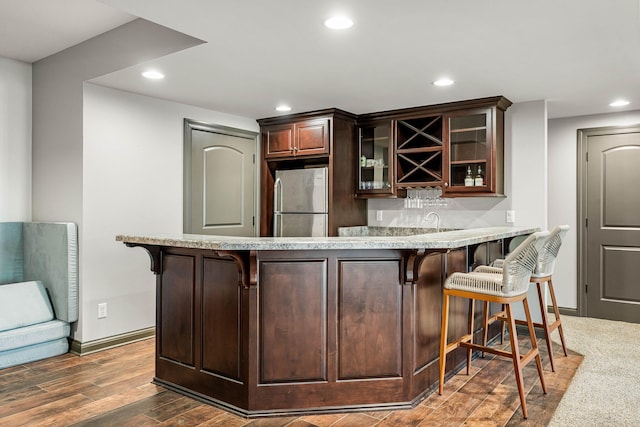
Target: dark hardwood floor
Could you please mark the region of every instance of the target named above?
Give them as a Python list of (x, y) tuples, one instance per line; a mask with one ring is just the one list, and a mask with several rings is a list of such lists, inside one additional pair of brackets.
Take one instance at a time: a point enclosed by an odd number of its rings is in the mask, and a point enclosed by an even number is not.
[(150, 339), (81, 357), (68, 354), (33, 363), (0, 370), (0, 426), (175, 426), (286, 426), (295, 427), (314, 426), (323, 427), (414, 426), (456, 426), (460, 425), (489, 426), (521, 425), (542, 426), (547, 424), (583, 358), (572, 351), (567, 358), (559, 351), (556, 357), (556, 373), (550, 372), (544, 341), (540, 344), (549, 394), (542, 394), (534, 364), (529, 364), (525, 369), (529, 420), (523, 420), (511, 362), (499, 357), (473, 360), (471, 373), (468, 377), (463, 371), (446, 382), (443, 396), (431, 394), (414, 409), (408, 410), (268, 418), (248, 420), (152, 384), (154, 361), (155, 340)]

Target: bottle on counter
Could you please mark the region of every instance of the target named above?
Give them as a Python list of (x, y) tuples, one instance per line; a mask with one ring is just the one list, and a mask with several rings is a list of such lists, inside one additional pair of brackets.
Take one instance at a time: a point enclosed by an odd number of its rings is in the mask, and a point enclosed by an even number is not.
[(470, 166), (468, 166), (467, 171), (467, 173), (464, 181), (464, 185), (467, 186), (474, 186), (474, 179), (472, 175), (472, 171)]
[(482, 186), (484, 185), (484, 181), (480, 165), (479, 164), (477, 171), (474, 182), (475, 186)]

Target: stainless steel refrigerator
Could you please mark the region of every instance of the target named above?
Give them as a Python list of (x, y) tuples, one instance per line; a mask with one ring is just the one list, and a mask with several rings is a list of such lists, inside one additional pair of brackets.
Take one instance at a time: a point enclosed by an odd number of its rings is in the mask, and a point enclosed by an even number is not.
[(285, 237), (310, 237), (327, 236), (328, 232), (328, 170), (325, 166), (321, 168), (314, 168), (276, 171), (274, 187), (274, 236)]

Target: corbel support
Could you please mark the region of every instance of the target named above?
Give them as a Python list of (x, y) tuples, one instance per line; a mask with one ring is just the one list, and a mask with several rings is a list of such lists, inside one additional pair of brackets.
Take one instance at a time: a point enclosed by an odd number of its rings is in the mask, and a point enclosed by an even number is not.
[(151, 263), (151, 270), (154, 274), (158, 275), (162, 272), (161, 253), (161, 247), (156, 245), (151, 245), (135, 243), (130, 243), (126, 242), (125, 245), (128, 247), (141, 247), (146, 250), (150, 257)]
[(243, 286), (244, 289), (248, 289), (257, 285), (257, 268), (256, 251), (252, 250), (248, 252), (222, 251), (217, 251), (218, 256), (225, 258), (230, 258), (234, 260), (239, 273), (239, 285)]

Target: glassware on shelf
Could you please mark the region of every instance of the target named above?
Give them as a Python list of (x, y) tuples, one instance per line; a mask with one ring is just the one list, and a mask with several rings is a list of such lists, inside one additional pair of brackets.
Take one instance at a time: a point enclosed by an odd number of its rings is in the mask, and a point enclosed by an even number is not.
[(438, 187), (434, 188), (431, 187), (423, 189), (413, 189), (407, 190), (407, 196), (404, 200), (404, 207), (408, 209), (423, 209), (429, 207), (443, 207), (448, 206), (448, 200), (442, 196), (442, 190)]
[(365, 197), (373, 197), (382, 196), (386, 194), (392, 194), (392, 169), (390, 165), (391, 155), (390, 122), (376, 123), (369, 125), (364, 125), (359, 128), (359, 153), (358, 186), (359, 195)]

